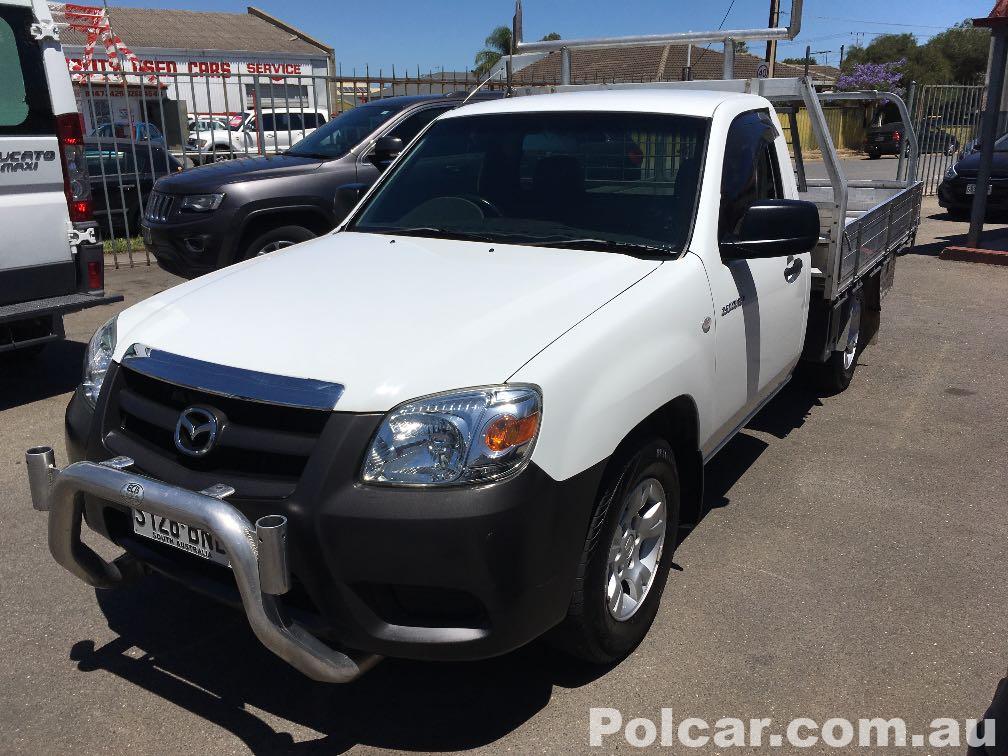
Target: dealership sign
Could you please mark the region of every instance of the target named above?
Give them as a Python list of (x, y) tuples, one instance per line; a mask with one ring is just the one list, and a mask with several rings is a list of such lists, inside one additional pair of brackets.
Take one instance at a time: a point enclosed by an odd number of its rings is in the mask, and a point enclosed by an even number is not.
[[(175, 60), (139, 58), (135, 60), (118, 61), (123, 73), (184, 74), (195, 76), (208, 76), (226, 78), (233, 74), (243, 74), (267, 76), (279, 82), (285, 76), (302, 75), (304, 64), (264, 60), (231, 61), (221, 60)], [(111, 73), (120, 70), (107, 59), (82, 57), (66, 59), (71, 73)]]

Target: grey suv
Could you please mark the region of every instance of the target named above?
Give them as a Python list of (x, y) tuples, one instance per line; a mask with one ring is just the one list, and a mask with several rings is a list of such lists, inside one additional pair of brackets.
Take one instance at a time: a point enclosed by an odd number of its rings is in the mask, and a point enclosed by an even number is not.
[[(145, 244), (163, 268), (182, 277), (193, 277), (318, 236), (334, 228), (395, 157), (431, 120), (462, 103), (465, 93), (445, 95), (423, 95), (386, 98), (352, 108), (310, 134), (281, 155), (220, 162), (162, 178), (156, 184), (147, 202), (141, 228)], [(474, 100), (501, 96), (493, 93), (479, 93)]]

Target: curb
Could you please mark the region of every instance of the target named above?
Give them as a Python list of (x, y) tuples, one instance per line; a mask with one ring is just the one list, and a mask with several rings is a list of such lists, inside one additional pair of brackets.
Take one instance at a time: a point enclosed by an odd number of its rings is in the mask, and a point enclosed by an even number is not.
[(994, 265), (1008, 265), (1008, 251), (954, 246), (945, 248), (939, 255), (939, 259), (989, 264)]

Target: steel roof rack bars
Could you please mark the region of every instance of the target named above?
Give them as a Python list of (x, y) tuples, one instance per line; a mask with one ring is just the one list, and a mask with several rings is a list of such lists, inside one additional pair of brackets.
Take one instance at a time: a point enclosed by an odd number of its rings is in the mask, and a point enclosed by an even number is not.
[[(570, 51), (574, 49), (582, 50), (602, 48), (675, 44), (697, 44), (722, 42), (724, 46), (723, 79), (734, 79), (734, 42), (741, 40), (793, 40), (801, 30), (802, 0), (793, 0), (789, 25), (785, 27), (771, 27), (729, 30), (692, 31), (675, 33), (592, 38), (569, 40), (547, 40), (527, 42), (523, 40), (523, 13), (521, 0), (516, 0), (513, 22), (513, 54), (538, 54), (534, 58), (521, 61), (527, 65), (558, 50), (561, 54), (561, 84), (570, 84)], [(514, 66), (515, 61), (511, 65), (512, 72), (519, 69)]]

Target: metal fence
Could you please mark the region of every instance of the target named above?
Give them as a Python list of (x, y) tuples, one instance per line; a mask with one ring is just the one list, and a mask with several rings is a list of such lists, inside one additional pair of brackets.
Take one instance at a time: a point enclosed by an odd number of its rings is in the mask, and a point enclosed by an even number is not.
[(968, 145), (979, 136), (980, 117), (985, 98), (985, 87), (981, 85), (924, 85), (919, 89), (912, 108), (914, 125), (921, 150), (921, 156), (918, 166), (918, 178), (923, 181), (925, 195), (934, 195), (946, 172)]
[[(473, 74), (441, 72), (426, 74), (366, 69), (328, 76), (310, 74), (271, 76), (231, 73), (136, 73), (75, 76), (74, 87), (84, 127), (86, 159), (90, 177), (95, 214), (114, 265), (150, 264), (151, 259), (140, 237), (141, 225), (153, 185), (161, 177), (213, 162), (279, 154), (333, 118), (356, 106), (394, 96), (464, 92), (479, 84)], [(498, 88), (503, 85), (494, 81), (485, 88)]]

